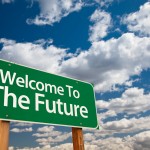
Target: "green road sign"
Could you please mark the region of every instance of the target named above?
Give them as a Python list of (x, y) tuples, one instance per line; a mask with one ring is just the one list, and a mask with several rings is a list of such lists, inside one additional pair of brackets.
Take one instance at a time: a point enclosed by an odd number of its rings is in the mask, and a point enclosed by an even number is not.
[(4, 120), (14, 120), (31, 122), (40, 123), (44, 123), (58, 125), (77, 127), (97, 128), (98, 126), (96, 110), (95, 103), (95, 97), (92, 85), (88, 83), (77, 80), (64, 77), (48, 73), (16, 64), (15, 63), (7, 62), (3, 60), (0, 60), (0, 118)]

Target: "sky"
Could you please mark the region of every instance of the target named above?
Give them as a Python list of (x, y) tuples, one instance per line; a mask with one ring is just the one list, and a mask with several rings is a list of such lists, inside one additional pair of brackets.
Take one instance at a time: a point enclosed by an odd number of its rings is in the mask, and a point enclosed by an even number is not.
[[(93, 84), (96, 97), (97, 115), (101, 130), (89, 129), (83, 129), (84, 134), (85, 150), (149, 150), (150, 148), (150, 65), (150, 0), (23, 0), (0, 0), (0, 59), (11, 61), (48, 72), (57, 74), (89, 82)], [(43, 125), (19, 122), (11, 122), (10, 129), (10, 133), (9, 150), (46, 150), (50, 149), (59, 150), (68, 150), (72, 149), (72, 141), (71, 128), (51, 125)]]

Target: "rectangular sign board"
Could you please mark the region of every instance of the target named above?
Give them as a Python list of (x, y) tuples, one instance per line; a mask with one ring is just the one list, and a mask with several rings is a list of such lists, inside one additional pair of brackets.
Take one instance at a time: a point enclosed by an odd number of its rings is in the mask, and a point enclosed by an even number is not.
[(98, 128), (96, 108), (95, 103), (95, 97), (92, 85), (88, 83), (73, 79), (52, 74), (37, 70), (13, 63), (2, 60), (0, 60), (0, 119), (7, 120), (13, 120), (30, 122), (51, 124), (58, 125), (76, 127)]

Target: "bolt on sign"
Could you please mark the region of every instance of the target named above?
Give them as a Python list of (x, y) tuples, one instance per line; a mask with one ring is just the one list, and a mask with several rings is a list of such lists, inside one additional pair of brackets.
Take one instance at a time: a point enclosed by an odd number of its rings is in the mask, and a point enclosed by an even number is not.
[(30, 122), (51, 124), (58, 125), (76, 127), (98, 128), (96, 108), (95, 103), (95, 97), (92, 85), (88, 83), (73, 79), (61, 76), (48, 73), (13, 63), (2, 60), (0, 60), (0, 119), (5, 120), (13, 120)]

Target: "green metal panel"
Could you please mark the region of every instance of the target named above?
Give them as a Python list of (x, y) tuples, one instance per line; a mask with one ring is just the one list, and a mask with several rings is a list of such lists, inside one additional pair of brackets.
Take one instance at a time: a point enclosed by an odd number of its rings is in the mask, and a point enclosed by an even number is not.
[[(95, 97), (92, 84), (73, 79), (52, 74), (41, 71), (23, 66), (14, 63), (3, 61), (5, 60), (0, 60), (0, 118), (7, 120), (14, 120), (31, 122), (52, 124), (57, 125), (77, 127), (97, 128), (98, 124), (95, 103)], [(50, 113), (49, 109), (53, 110)]]

